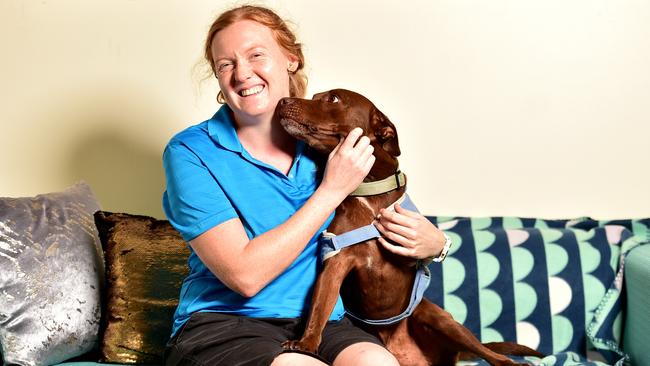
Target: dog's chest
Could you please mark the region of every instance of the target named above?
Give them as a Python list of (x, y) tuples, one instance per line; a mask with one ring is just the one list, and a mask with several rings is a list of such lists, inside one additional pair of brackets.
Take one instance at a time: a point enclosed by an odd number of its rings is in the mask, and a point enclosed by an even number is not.
[(328, 229), (331, 233), (338, 235), (343, 233), (372, 223), (378, 214), (380, 209), (369, 199), (365, 197), (358, 197), (353, 199), (347, 198), (336, 210), (335, 217)]

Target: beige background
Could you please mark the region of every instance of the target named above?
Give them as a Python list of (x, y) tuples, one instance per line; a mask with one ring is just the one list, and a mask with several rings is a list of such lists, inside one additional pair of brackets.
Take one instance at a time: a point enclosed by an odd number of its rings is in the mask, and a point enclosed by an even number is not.
[[(599, 218), (650, 216), (650, 1), (561, 0), (315, 1), (289, 0), (263, 2), (294, 22), (300, 39), (305, 43), (311, 93), (341, 86), (368, 95), (397, 125), (403, 154), (400, 162), (409, 179), (410, 192), (424, 213), (446, 215), (506, 215), (564, 217), (588, 215)], [(160, 159), (164, 145), (175, 132), (210, 117), (216, 109), (216, 84), (211, 80), (201, 83), (201, 68), (196, 68), (207, 28), (216, 14), (236, 3), (216, 1), (94, 1), (78, 0), (40, 1), (0, 0), (0, 196), (23, 196), (59, 190), (81, 179), (90, 183), (105, 209), (164, 217), (159, 202), (165, 184)]]

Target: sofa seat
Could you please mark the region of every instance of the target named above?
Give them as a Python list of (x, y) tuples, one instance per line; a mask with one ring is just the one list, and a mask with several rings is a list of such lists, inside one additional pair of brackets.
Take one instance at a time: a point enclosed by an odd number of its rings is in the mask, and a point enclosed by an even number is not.
[[(535, 348), (549, 355), (541, 360), (534, 357), (514, 359), (536, 365), (622, 365), (631, 360), (633, 365), (650, 365), (650, 359), (643, 350), (644, 335), (650, 334), (650, 247), (650, 220), (632, 220), (600, 221), (584, 218), (573, 220), (546, 220), (531, 218), (499, 217), (428, 217), (454, 239), (448, 258), (441, 264), (431, 263), (432, 282), (424, 296), (441, 305), (483, 341), (515, 341)], [(484, 360), (462, 361), (458, 365), (488, 365)], [(60, 365), (90, 366), (98, 364), (91, 362), (68, 362)], [(627, 289), (627, 304), (623, 302), (623, 284)]]
[[(182, 280), (187, 274), (188, 246), (167, 221), (140, 215), (118, 214), (97, 210), (99, 206), (87, 185), (78, 184), (65, 191), (25, 198), (0, 198), (0, 352), (5, 365), (87, 365), (150, 364), (161, 364), (164, 346), (168, 338)], [(425, 294), (429, 300), (440, 305), (484, 342), (511, 341), (527, 345), (549, 356), (542, 359), (526, 359), (527, 363), (537, 365), (650, 365), (650, 357), (644, 343), (650, 330), (650, 219), (618, 220), (607, 221), (582, 218), (567, 220), (509, 217), (430, 217), (430, 220), (451, 237), (454, 243), (445, 262), (430, 264), (431, 282)], [(485, 365), (484, 360), (460, 362), (460, 364)]]

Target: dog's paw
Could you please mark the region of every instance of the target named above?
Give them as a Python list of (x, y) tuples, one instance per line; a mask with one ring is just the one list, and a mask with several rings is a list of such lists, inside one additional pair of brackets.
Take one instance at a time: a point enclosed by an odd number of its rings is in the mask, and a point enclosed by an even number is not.
[(286, 350), (294, 351), (298, 351), (310, 353), (315, 354), (317, 349), (317, 346), (305, 341), (301, 340), (300, 341), (294, 340), (288, 340), (282, 343), (282, 348)]

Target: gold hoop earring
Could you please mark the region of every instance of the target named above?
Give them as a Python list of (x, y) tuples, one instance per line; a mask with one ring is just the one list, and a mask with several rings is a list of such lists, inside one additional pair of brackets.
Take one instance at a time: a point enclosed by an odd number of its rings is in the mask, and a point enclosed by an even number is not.
[(220, 104), (226, 104), (226, 100), (224, 95), (223, 94), (221, 90), (218, 93), (217, 98), (217, 102)]

